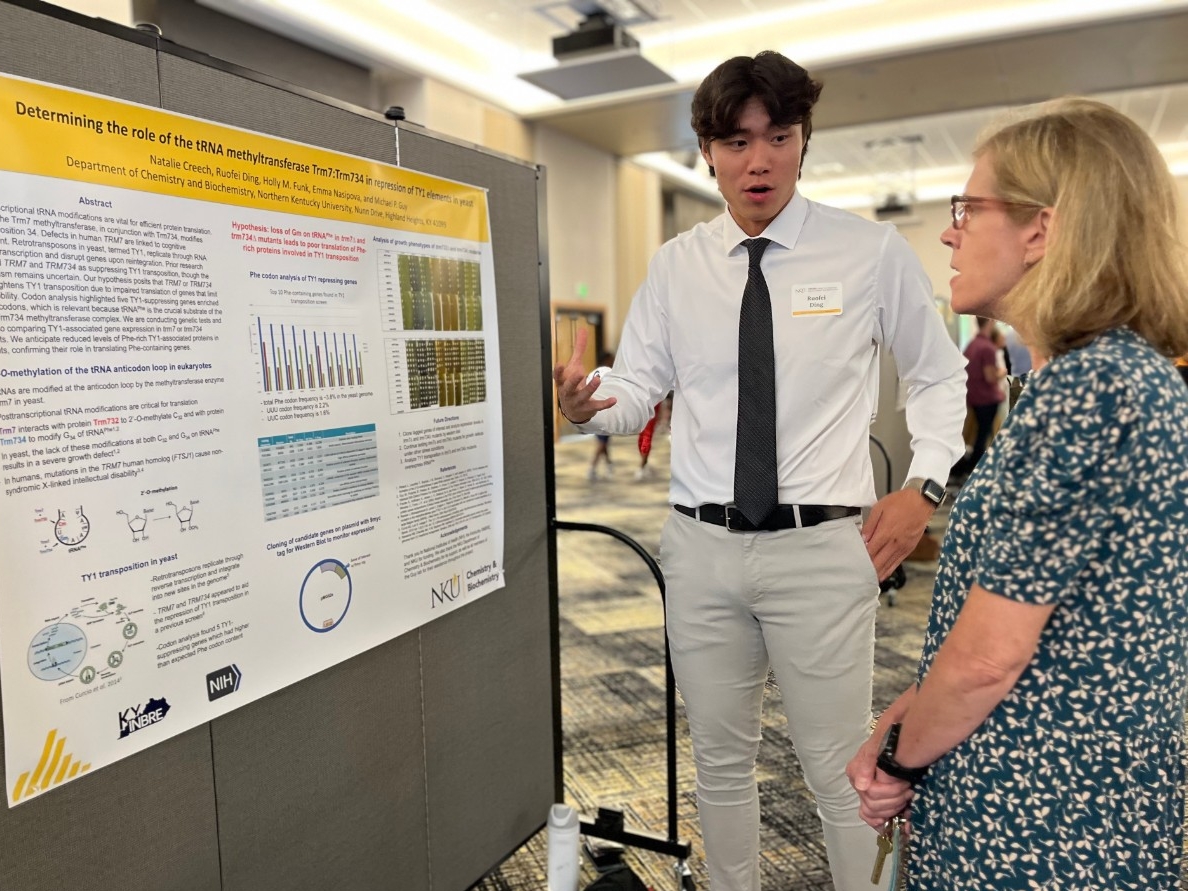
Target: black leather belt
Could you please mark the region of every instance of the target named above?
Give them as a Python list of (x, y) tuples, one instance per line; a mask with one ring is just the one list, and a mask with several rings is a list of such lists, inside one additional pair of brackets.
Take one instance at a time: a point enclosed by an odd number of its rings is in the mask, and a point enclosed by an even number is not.
[(858, 507), (823, 505), (778, 505), (761, 525), (756, 526), (746, 519), (733, 504), (703, 504), (695, 508), (677, 504), (674, 510), (703, 522), (726, 527), (729, 531), (740, 532), (773, 531), (785, 529), (810, 527), (824, 522), (858, 515), (862, 510)]

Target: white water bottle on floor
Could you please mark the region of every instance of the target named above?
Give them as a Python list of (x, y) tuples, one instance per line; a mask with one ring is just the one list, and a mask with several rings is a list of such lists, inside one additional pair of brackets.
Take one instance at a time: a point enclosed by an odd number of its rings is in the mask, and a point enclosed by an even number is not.
[(548, 891), (577, 891), (580, 875), (579, 850), (579, 818), (577, 812), (567, 804), (556, 804), (551, 807), (548, 818), (547, 873), (547, 883)]

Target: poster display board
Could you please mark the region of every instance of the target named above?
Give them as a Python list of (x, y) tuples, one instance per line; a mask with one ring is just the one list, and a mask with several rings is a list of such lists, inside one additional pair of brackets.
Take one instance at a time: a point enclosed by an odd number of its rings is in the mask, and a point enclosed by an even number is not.
[(503, 468), (498, 335), (487, 197), (482, 189), (231, 127), (24, 79), (0, 76), (0, 478), (4, 490), (0, 548), (6, 571), (0, 615), (7, 800), (10, 807), (376, 646), (503, 586)]

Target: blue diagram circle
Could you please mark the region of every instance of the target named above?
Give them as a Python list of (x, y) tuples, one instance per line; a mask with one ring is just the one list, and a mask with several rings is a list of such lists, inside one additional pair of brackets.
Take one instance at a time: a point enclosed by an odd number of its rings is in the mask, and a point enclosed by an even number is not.
[(86, 635), (79, 627), (69, 623), (59, 622), (45, 627), (34, 636), (28, 651), (28, 665), (32, 673), (41, 680), (54, 681), (70, 677), (83, 662), (88, 646)]
[(345, 617), (350, 605), (352, 594), (352, 580), (346, 565), (335, 559), (328, 559), (319, 562), (310, 569), (302, 583), (299, 600), (300, 615), (304, 624), (311, 630), (318, 633), (326, 633), (337, 627)]

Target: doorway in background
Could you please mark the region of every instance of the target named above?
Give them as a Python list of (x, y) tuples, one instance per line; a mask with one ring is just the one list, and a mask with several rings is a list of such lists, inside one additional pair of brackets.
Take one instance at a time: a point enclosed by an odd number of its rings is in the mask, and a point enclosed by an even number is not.
[[(606, 351), (605, 334), (606, 309), (600, 306), (553, 304), (553, 365), (566, 362), (572, 355), (578, 331), (584, 328), (589, 330), (583, 362), (585, 368), (592, 370), (600, 364), (598, 358)], [(581, 435), (560, 413), (554, 393), (554, 437), (555, 441), (566, 435)]]

